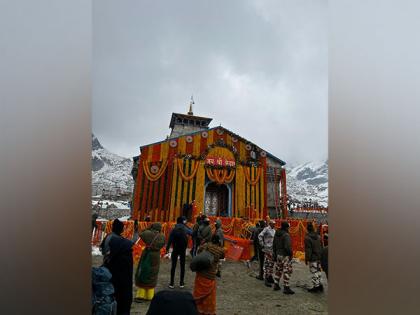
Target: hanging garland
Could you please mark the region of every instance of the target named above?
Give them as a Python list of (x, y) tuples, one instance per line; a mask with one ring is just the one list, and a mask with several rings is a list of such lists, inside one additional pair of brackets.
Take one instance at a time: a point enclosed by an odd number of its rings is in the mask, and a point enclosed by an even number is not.
[[(230, 169), (230, 171), (229, 175), (225, 176), (225, 180), (224, 178), (225, 183), (231, 183), (235, 175), (235, 171), (234, 169)], [(227, 169), (226, 172), (227, 174)]]
[[(207, 168), (206, 171), (208, 176), (211, 181), (215, 182), (220, 185), (226, 183), (231, 183), (233, 179), (235, 174), (235, 170), (233, 169), (227, 170), (229, 169), (215, 169)], [(229, 175), (228, 176), (228, 171), (230, 171)]]
[(255, 179), (253, 180), (251, 180), (250, 168), (245, 168), (245, 176), (247, 181), (250, 185), (255, 186), (258, 182), (260, 178), (261, 170), (262, 169), (258, 167), (257, 170), (257, 174)]
[(158, 172), (155, 174), (152, 173), (149, 168), (146, 161), (143, 162), (143, 169), (146, 176), (149, 181), (156, 181), (162, 176), (165, 171), (168, 164), (168, 162), (166, 159), (161, 166)]
[(182, 159), (177, 159), (178, 166), (179, 172), (181, 176), (184, 181), (191, 181), (195, 176), (197, 172), (200, 162), (198, 161), (196, 161), (194, 168), (189, 176), (186, 175), (182, 169), (183, 163), (182, 164)]

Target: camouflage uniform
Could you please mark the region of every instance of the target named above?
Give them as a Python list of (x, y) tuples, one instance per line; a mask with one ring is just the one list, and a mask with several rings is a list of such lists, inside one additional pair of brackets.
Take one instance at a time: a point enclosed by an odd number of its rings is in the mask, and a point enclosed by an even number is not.
[(274, 237), (273, 246), (273, 254), (275, 258), (274, 273), (274, 283), (279, 285), (280, 279), (283, 275), (283, 283), (285, 287), (289, 287), (289, 282), (291, 275), (293, 271), (292, 266), (292, 262), (293, 254), (290, 233), (289, 235), (288, 229), (288, 225), (285, 221), (282, 225), (282, 228), (277, 230)]
[(268, 279), (269, 277), (273, 275), (273, 267), (274, 265), (272, 253), (273, 241), (274, 236), (275, 232), (274, 228), (267, 226), (262, 231), (258, 236), (258, 239), (264, 253), (264, 264), (263, 268), (264, 272), (264, 279)]
[(315, 262), (310, 262), (309, 265), (310, 272), (312, 276), (312, 281), (313, 287), (319, 287), (321, 284), (321, 272), (320, 263), (317, 261), (313, 261)]

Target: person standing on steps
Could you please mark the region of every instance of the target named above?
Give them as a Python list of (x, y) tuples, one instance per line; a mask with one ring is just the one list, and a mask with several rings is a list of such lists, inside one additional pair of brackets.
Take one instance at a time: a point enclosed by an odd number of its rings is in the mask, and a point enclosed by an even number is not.
[(289, 225), (287, 221), (283, 221), (281, 224), (281, 228), (276, 231), (273, 242), (274, 273), (274, 291), (280, 290), (280, 280), (283, 276), (284, 294), (295, 294), (290, 288), (290, 284), (289, 283), (291, 275), (293, 271), (292, 266), (293, 253), (291, 239), (288, 229), (289, 229)]

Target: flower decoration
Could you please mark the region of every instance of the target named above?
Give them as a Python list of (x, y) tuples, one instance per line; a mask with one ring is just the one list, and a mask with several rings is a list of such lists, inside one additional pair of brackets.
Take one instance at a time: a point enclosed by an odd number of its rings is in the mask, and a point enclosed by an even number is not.
[(218, 128), (216, 131), (216, 132), (218, 135), (222, 135), (224, 133), (223, 129)]
[(203, 131), (201, 134), (202, 137), (204, 138), (208, 138), (208, 132), (207, 131)]
[(150, 171), (151, 169), (151, 173), (156, 174), (158, 173), (159, 169), (160, 168), (156, 165), (152, 165)]
[(193, 141), (193, 137), (191, 136), (187, 136), (186, 138), (186, 142), (189, 143), (191, 143)]
[(237, 141), (238, 143), (238, 139), (236, 137), (232, 137), (232, 142), (236, 143)]
[(261, 157), (266, 157), (267, 155), (268, 154), (264, 151), (260, 151), (262, 152), (260, 153)]
[(247, 151), (250, 151), (252, 148), (250, 144), (247, 144), (245, 147)]
[(171, 140), (169, 143), (170, 147), (174, 148), (177, 147), (177, 141), (175, 140)]

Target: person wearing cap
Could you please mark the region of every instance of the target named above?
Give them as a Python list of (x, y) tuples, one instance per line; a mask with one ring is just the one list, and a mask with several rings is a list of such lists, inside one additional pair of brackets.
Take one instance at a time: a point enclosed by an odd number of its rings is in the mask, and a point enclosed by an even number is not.
[(275, 232), (275, 221), (270, 219), (268, 226), (264, 228), (260, 234), (258, 235), (258, 239), (264, 253), (264, 263), (263, 268), (265, 285), (270, 287), (273, 282), (273, 266), (274, 264), (272, 254), (273, 240)]
[(323, 291), (323, 286), (321, 282), (321, 267), (320, 263), (322, 254), (322, 247), (320, 235), (316, 232), (311, 222), (307, 223), (307, 233), (305, 237), (305, 261), (306, 265), (309, 265), (309, 269), (311, 274), (312, 283), (313, 287), (307, 290), (313, 293)]
[(136, 295), (135, 301), (139, 302), (142, 300), (152, 300), (154, 293), (154, 289), (157, 284), (158, 276), (160, 265), (160, 250), (165, 246), (165, 237), (161, 232), (162, 224), (157, 222), (152, 224), (150, 228), (143, 231), (140, 235), (140, 237), (146, 245), (146, 247), (143, 251), (138, 264), (135, 277), (135, 283), (138, 288)]
[(289, 225), (287, 221), (283, 221), (281, 224), (281, 228), (276, 230), (274, 237), (273, 244), (274, 270), (274, 291), (280, 290), (280, 280), (283, 276), (284, 294), (295, 294), (290, 288), (289, 282), (291, 275), (293, 271), (292, 267), (292, 263), (293, 255), (291, 238), (288, 229), (289, 229)]
[(104, 258), (104, 266), (109, 269), (112, 276), (111, 281), (115, 290), (114, 294), (117, 305), (117, 315), (129, 315), (132, 302), (133, 270), (133, 261), (132, 250), (133, 242), (121, 236), (125, 225), (119, 219), (114, 219), (112, 226), (112, 232), (106, 240), (106, 246), (103, 246), (107, 252)]
[(174, 280), (177, 262), (179, 256), (180, 260), (180, 288), (184, 288), (185, 262), (186, 251), (188, 243), (188, 237), (186, 224), (186, 218), (182, 216), (177, 218), (177, 223), (172, 230), (169, 236), (168, 242), (166, 246), (166, 253), (168, 253), (172, 244), (173, 250), (171, 256), (171, 277), (170, 281), (169, 288), (174, 289)]

